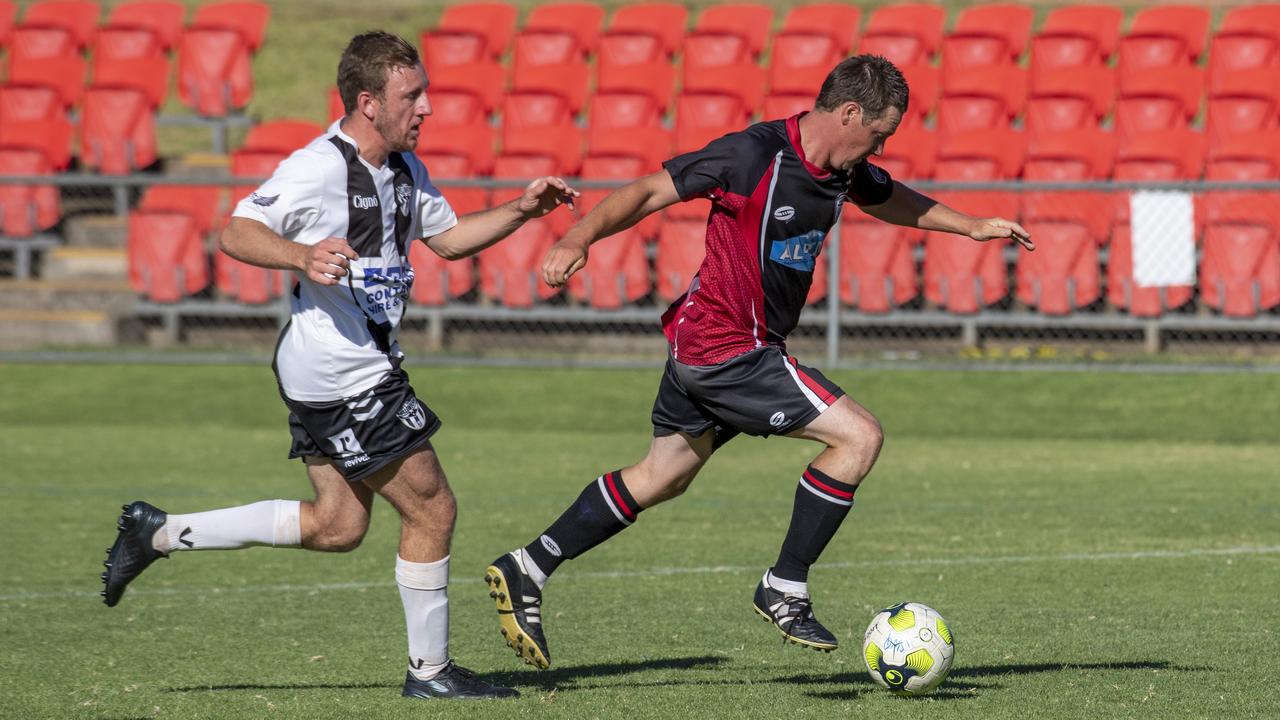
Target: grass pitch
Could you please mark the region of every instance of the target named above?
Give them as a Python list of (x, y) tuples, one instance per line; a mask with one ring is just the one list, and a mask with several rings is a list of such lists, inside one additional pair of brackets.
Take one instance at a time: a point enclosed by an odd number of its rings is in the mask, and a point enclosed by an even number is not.
[[(836, 373), (832, 376), (883, 420), (888, 442), (850, 517), (811, 576), (819, 617), (841, 637), (842, 649), (827, 656), (788, 645), (750, 610), (751, 591), (784, 535), (796, 477), (817, 448), (800, 440), (740, 438), (720, 452), (683, 498), (645, 513), (633, 529), (563, 568), (548, 587), (545, 614), (554, 667), (541, 673), (519, 666), (501, 640), (481, 576), (488, 560), (537, 534), (597, 474), (636, 460), (648, 445), (648, 410), (660, 372), (415, 368), (413, 384), (446, 421), (436, 443), (461, 503), (451, 589), (454, 657), (524, 693), (519, 701), (470, 705), (415, 702), (398, 697), (405, 659), (403, 620), (392, 576), (397, 529), (393, 512), (380, 500), (365, 545), (346, 556), (271, 549), (180, 554), (149, 569), (113, 610), (100, 604), (97, 579), (121, 504), (140, 497), (179, 513), (307, 492), (301, 465), (286, 461), (285, 413), (266, 367), (5, 366), (0, 421), (7, 461), (0, 477), (5, 552), (0, 559), (0, 718), (515, 717), (1272, 718), (1280, 715), (1273, 684), (1280, 671), (1275, 620), (1280, 614), (1280, 383), (1274, 375), (1191, 375), (893, 372)], [(901, 700), (872, 686), (859, 659), (862, 631), (876, 609), (907, 598), (937, 607), (957, 634), (957, 660), (949, 680), (929, 699)]]

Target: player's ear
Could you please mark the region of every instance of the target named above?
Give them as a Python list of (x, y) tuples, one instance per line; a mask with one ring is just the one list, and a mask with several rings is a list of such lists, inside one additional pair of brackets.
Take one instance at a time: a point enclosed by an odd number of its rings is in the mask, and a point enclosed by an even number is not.
[(375, 110), (372, 104), (379, 100), (373, 93), (366, 91), (362, 91), (358, 94), (356, 103), (357, 111), (367, 119), (371, 121), (374, 119)]
[(845, 126), (853, 125), (855, 121), (860, 124), (863, 118), (863, 111), (860, 105), (854, 101), (848, 101), (841, 106), (841, 123)]

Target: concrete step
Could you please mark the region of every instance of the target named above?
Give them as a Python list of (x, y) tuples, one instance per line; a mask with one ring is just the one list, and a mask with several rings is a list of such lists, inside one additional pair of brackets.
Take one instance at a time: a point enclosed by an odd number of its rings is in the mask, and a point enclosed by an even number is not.
[(72, 279), (54, 280), (42, 279), (30, 280), (0, 279), (0, 309), (11, 310), (48, 310), (55, 311), (88, 310), (119, 314), (129, 312), (138, 296), (122, 276), (118, 279)]
[(24, 350), (56, 347), (110, 346), (117, 342), (116, 321), (109, 313), (99, 311), (77, 310), (28, 310), (0, 308), (0, 350)]
[(127, 239), (127, 217), (107, 214), (89, 214), (67, 218), (63, 225), (63, 235), (67, 246), (98, 248), (125, 248)]
[(126, 250), (117, 248), (80, 247), (57, 247), (45, 254), (41, 275), (43, 279), (54, 280), (105, 279), (112, 280), (122, 280), (126, 277), (128, 260)]

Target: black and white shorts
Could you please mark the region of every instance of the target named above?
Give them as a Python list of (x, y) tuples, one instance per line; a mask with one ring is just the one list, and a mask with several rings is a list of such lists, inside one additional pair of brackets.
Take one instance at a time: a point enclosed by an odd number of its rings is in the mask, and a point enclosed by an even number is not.
[(431, 409), (417, 399), (404, 371), (396, 369), (379, 385), (353, 398), (319, 403), (296, 401), (281, 394), (290, 411), (289, 424), (292, 440), (289, 458), (328, 457), (348, 482), (357, 482), (424, 445), (441, 425), (441, 421)]
[(715, 428), (717, 448), (739, 433), (760, 436), (785, 434), (805, 426), (846, 393), (816, 370), (800, 364), (779, 347), (765, 346), (713, 366), (690, 366), (668, 359), (652, 412), (655, 436), (661, 437), (681, 432), (695, 437)]

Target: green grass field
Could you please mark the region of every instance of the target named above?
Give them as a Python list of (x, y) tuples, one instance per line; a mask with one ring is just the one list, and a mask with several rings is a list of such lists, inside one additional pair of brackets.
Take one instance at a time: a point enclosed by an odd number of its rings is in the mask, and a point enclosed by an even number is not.
[[(453, 558), (453, 654), (466, 665), (522, 689), (520, 701), (465, 706), (416, 702), (398, 697), (405, 659), (403, 620), (392, 574), (397, 529), (392, 511), (380, 501), (365, 545), (347, 556), (276, 550), (182, 554), (147, 571), (114, 610), (100, 604), (98, 576), (121, 503), (142, 497), (178, 513), (305, 493), (302, 467), (286, 460), (285, 415), (266, 367), (76, 366), (3, 366), (0, 429), (7, 452), (0, 484), (4, 513), (0, 587), (0, 718), (510, 717), (1275, 718), (1280, 711), (1273, 687), (1280, 670), (1276, 618), (1280, 616), (1280, 383), (1275, 375), (857, 372), (832, 376), (882, 418), (888, 439), (879, 465), (859, 494), (857, 506), (811, 576), (819, 614), (845, 645), (830, 656), (791, 647), (750, 611), (751, 592), (785, 532), (796, 477), (816, 448), (801, 441), (738, 439), (723, 450), (683, 498), (648, 512), (625, 534), (564, 567), (548, 587), (545, 610), (554, 668), (541, 674), (519, 664), (501, 641), (481, 576), (488, 560), (539, 532), (597, 474), (636, 459), (648, 444), (648, 411), (659, 372), (415, 368), (413, 384), (446, 421), (436, 442), (461, 504)], [(906, 598), (932, 605), (945, 615), (957, 635), (957, 660), (950, 679), (928, 700), (900, 700), (872, 686), (860, 658), (861, 633), (875, 610)]]

